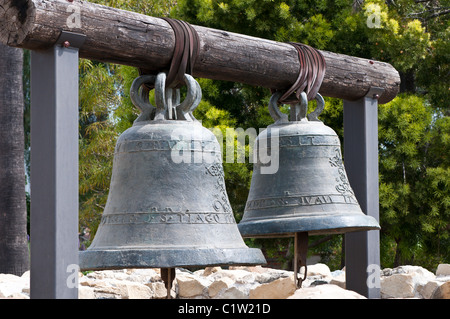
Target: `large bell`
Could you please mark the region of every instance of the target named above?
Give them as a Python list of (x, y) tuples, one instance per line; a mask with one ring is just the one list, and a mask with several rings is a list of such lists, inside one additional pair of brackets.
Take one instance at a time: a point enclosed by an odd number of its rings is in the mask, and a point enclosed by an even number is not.
[[(121, 135), (116, 144), (109, 196), (96, 234), (90, 247), (80, 254), (80, 269), (85, 270), (132, 268), (167, 268), (197, 266), (266, 264), (264, 257), (259, 249), (248, 248), (239, 233), (226, 192), (220, 147), (214, 135), (191, 115), (200, 100), (201, 94), (198, 84), (191, 76), (185, 75), (188, 92), (185, 100), (179, 105), (179, 95), (172, 93), (171, 89), (164, 89), (165, 74), (161, 73), (156, 77), (147, 75), (136, 79), (130, 92), (135, 105), (141, 109), (141, 114), (132, 126)], [(153, 107), (141, 94), (137, 94), (139, 88), (146, 83), (155, 84), (155, 97), (157, 108)]]
[[(258, 154), (271, 154), (271, 162), (265, 164), (259, 159), (255, 162), (250, 190), (243, 217), (238, 226), (243, 237), (273, 237), (294, 236), (295, 233), (306, 232), (310, 235), (331, 234), (368, 230), (381, 228), (373, 217), (365, 215), (362, 211), (347, 178), (341, 156), (341, 149), (338, 135), (330, 128), (316, 118), (324, 106), (323, 98), (318, 94), (316, 98), (318, 106), (312, 114), (306, 115), (307, 105), (306, 93), (302, 93), (302, 103), (291, 107), (290, 122), (287, 115), (278, 110), (277, 101), (281, 94), (276, 92), (270, 100), (269, 110), (276, 123), (271, 125), (256, 138), (254, 151)], [(274, 159), (278, 161), (275, 169), (271, 169)]]

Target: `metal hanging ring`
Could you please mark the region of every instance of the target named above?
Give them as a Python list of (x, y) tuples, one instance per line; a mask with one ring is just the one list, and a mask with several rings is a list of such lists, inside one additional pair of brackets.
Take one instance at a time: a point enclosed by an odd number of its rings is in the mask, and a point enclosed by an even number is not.
[(202, 92), (200, 84), (196, 81), (194, 79), (196, 86), (196, 93), (197, 93), (194, 101), (190, 108), (189, 114), (194, 121), (198, 121), (197, 120), (193, 115), (194, 110), (195, 110), (200, 103), (202, 98)]
[(146, 98), (144, 97), (148, 92), (142, 85), (149, 83), (154, 84), (156, 80), (156, 75), (142, 75), (135, 79), (132, 84), (130, 90), (130, 97), (132, 102), (135, 107), (139, 109), (141, 113), (135, 121), (136, 122), (147, 121), (151, 120), (151, 115), (155, 108), (148, 100), (148, 95)]
[(293, 113), (291, 113), (291, 121), (306, 121), (308, 105), (308, 101), (306, 92), (302, 91), (300, 95), (300, 102), (295, 104), (290, 106), (296, 111)]
[(269, 103), (269, 112), (271, 116), (274, 120), (276, 124), (287, 123), (289, 122), (288, 117), (287, 115), (280, 111), (279, 107), (278, 106), (278, 102), (281, 96), (282, 96), (282, 92), (278, 91), (276, 91), (271, 97)]
[(318, 117), (322, 112), (324, 110), (325, 102), (323, 97), (318, 93), (317, 93), (315, 97), (316, 101), (317, 101), (317, 105), (316, 109), (307, 116), (309, 121), (314, 121), (321, 122), (318, 118)]
[[(307, 265), (303, 265), (304, 269), (305, 267), (305, 271), (303, 277), (304, 278), (298, 278), (297, 271), (295, 273), (295, 277), (296, 277), (295, 279), (297, 288), (302, 288), (302, 283), (306, 280), (307, 276)], [(299, 272), (301, 268), (301, 266), (299, 270), (298, 268), (298, 272)]]
[(166, 78), (166, 73), (162, 72), (161, 72), (156, 76), (155, 86), (154, 91), (155, 89), (155, 96), (156, 112), (154, 120), (159, 120), (170, 119), (170, 117), (166, 116), (166, 113), (169, 113), (168, 108), (166, 100), (166, 90), (165, 86)]
[[(153, 75), (143, 75), (135, 79), (132, 84), (130, 91), (130, 96), (133, 103), (141, 112), (135, 122), (152, 120), (152, 114), (155, 113), (153, 120), (176, 120), (197, 121), (192, 113), (200, 103), (202, 95), (201, 88), (197, 81), (191, 76), (187, 74), (184, 75), (184, 81), (187, 87), (187, 94), (185, 99), (180, 103), (180, 89), (166, 88), (166, 73), (160, 72), (157, 76)], [(155, 88), (155, 101), (156, 107), (151, 104), (148, 100), (148, 90), (141, 86), (145, 84), (149, 84)]]
[[(307, 111), (308, 103), (307, 96), (306, 92), (301, 92), (299, 102), (290, 104), (290, 121), (307, 121)], [(283, 93), (277, 90), (272, 96), (269, 102), (269, 112), (271, 116), (274, 120), (276, 124), (287, 123), (289, 122), (288, 115), (280, 111), (279, 106), (278, 108), (280, 98), (282, 97)]]
[(201, 100), (202, 95), (201, 88), (197, 81), (191, 76), (185, 73), (184, 77), (184, 81), (187, 87), (187, 93), (186, 97), (181, 104), (177, 105), (176, 108), (177, 115), (180, 120), (192, 121), (196, 121), (192, 113), (198, 106)]

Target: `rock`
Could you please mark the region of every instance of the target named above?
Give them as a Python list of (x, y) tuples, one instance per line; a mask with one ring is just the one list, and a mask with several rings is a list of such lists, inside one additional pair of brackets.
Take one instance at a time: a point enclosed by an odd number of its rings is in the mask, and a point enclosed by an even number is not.
[(392, 268), (384, 268), (386, 269), (381, 270), (381, 276), (390, 276), (394, 273), (393, 272)]
[(425, 281), (430, 280), (434, 280), (436, 276), (431, 272), (424, 268), (420, 266), (413, 266), (407, 265), (405, 266), (399, 266), (398, 268), (407, 273), (413, 273), (417, 275), (421, 280)]
[(103, 287), (108, 286), (108, 282), (103, 280), (97, 280), (92, 278), (82, 277), (79, 282), (79, 286), (85, 286), (93, 288), (97, 288), (101, 289)]
[(222, 268), (220, 267), (206, 267), (202, 273), (202, 276), (206, 276), (205, 277), (222, 270)]
[(413, 274), (395, 274), (390, 276), (385, 277), (381, 277), (381, 282), (380, 280), (381, 287), (380, 291), (381, 295), (381, 298), (385, 299), (390, 298), (411, 298), (415, 296), (415, 283)]
[(216, 280), (220, 278), (226, 277), (229, 278), (235, 282), (239, 284), (253, 283), (255, 280), (256, 275), (248, 271), (240, 269), (229, 269), (227, 270), (223, 270), (219, 272), (214, 273), (208, 277), (211, 280)]
[[(307, 277), (314, 277), (314, 279), (319, 279), (329, 281), (332, 279), (331, 271), (327, 265), (320, 263), (316, 264), (307, 266)], [(302, 276), (303, 278), (304, 272), (304, 268), (302, 267), (300, 271), (300, 276)]]
[[(245, 269), (247, 267), (233, 267), (233, 269), (222, 270), (218, 272), (214, 273), (207, 278), (211, 283), (209, 293), (213, 294), (215, 299), (248, 299), (249, 294), (249, 290), (258, 284), (256, 278), (260, 273), (255, 274)], [(215, 282), (219, 282), (216, 285)]]
[(256, 283), (262, 284), (271, 282), (280, 278), (293, 277), (293, 272), (289, 271), (280, 270), (272, 269), (267, 269), (264, 272), (260, 271), (257, 272), (254, 279)]
[(407, 266), (402, 266), (392, 269), (391, 275), (387, 276), (381, 276), (380, 282), (381, 288), (380, 290), (381, 298), (409, 298), (422, 297), (417, 289), (423, 286), (428, 282), (435, 279), (434, 274), (422, 267), (418, 266), (413, 266), (405, 265)]
[(436, 271), (436, 276), (450, 276), (450, 264), (439, 264)]
[(314, 286), (327, 284), (330, 282), (323, 280), (315, 280), (308, 286)]
[(123, 299), (149, 299), (153, 297), (153, 291), (147, 286), (143, 284), (129, 281), (126, 281), (116, 284), (116, 286), (120, 291), (119, 295)]
[(270, 270), (268, 269), (270, 268), (262, 268), (264, 267), (257, 265), (259, 266), (230, 266), (229, 269), (232, 270), (243, 270), (248, 271), (254, 273), (264, 273)]
[(429, 299), (432, 298), (433, 294), (438, 287), (444, 283), (434, 280), (436, 281), (430, 281), (423, 285), (419, 285), (416, 289), (420, 296), (425, 299)]
[(78, 291), (78, 298), (81, 299), (95, 299), (95, 293), (94, 289), (88, 286), (79, 286)]
[(367, 298), (353, 291), (347, 290), (344, 289), (335, 285), (329, 284), (323, 284), (325, 285), (320, 285), (312, 287), (304, 288), (297, 289), (293, 295), (286, 299), (365, 299)]
[(246, 289), (241, 289), (237, 286), (233, 286), (227, 289), (223, 290), (221, 290), (215, 297), (215, 299), (248, 299), (248, 293), (244, 290)]
[[(345, 270), (330, 271), (325, 264), (308, 265), (308, 277), (302, 284), (302, 288), (296, 290), (293, 281), (293, 272), (256, 266), (252, 267), (232, 267), (225, 269), (218, 267), (207, 267), (194, 272), (181, 268), (176, 268), (176, 277), (172, 287), (171, 294), (172, 298), (219, 299), (241, 299), (256, 298), (260, 299), (305, 298), (359, 298), (363, 297), (354, 292), (345, 290)], [(167, 292), (161, 278), (159, 269), (124, 269), (89, 272), (86, 276), (80, 273), (78, 294), (80, 299), (165, 299)], [(447, 272), (447, 264), (440, 264), (436, 271), (437, 276), (422, 267), (416, 266), (402, 266), (392, 269), (386, 268), (381, 271), (380, 281), (382, 298), (400, 298), (449, 299), (450, 292), (450, 276)], [(0, 298), (16, 299), (29, 298), (30, 286), (30, 275), (28, 271), (21, 276), (0, 274)]]
[(439, 286), (434, 292), (431, 298), (432, 299), (450, 299), (450, 281), (448, 281)]
[(336, 285), (344, 289), (346, 288), (346, 282), (345, 271), (338, 270), (340, 271), (331, 272), (332, 278), (329, 283), (332, 284)]
[(178, 293), (180, 298), (191, 298), (197, 296), (203, 295), (203, 292), (207, 285), (200, 281), (200, 278), (193, 275), (188, 274), (184, 273), (181, 273), (176, 275), (176, 280), (178, 287)]
[(16, 276), (12, 274), (0, 274), (0, 298), (7, 298), (14, 295), (19, 296), (18, 294), (22, 294), (22, 290), (27, 286), (29, 290), (29, 275)]
[[(153, 298), (158, 299), (165, 299), (167, 296), (167, 290), (163, 282), (150, 282), (145, 285), (147, 286), (152, 290), (153, 294)], [(175, 298), (176, 296), (176, 292), (175, 294), (174, 288), (172, 288), (171, 293), (172, 298)]]
[(6, 298), (9, 299), (29, 299), (31, 298), (27, 295), (22, 293), (14, 293), (8, 297)]
[(269, 283), (264, 284), (260, 285), (255, 288), (250, 290), (249, 297), (251, 299), (285, 299), (290, 296), (295, 292), (296, 288), (293, 276), (277, 279)]
[(446, 275), (448, 276), (438, 276), (436, 277), (436, 281), (438, 281), (442, 283), (445, 282), (450, 281), (450, 275)]
[(126, 275), (125, 280), (129, 281), (138, 282), (144, 284), (148, 283), (150, 281), (161, 280), (159, 272), (156, 272), (155, 269), (129, 269), (126, 271)]
[(217, 280), (212, 282), (208, 288), (208, 293), (211, 298), (213, 298), (219, 294), (220, 292), (225, 290), (231, 287), (234, 283), (234, 282), (231, 278), (227, 277), (222, 277), (224, 278), (220, 278)]
[(27, 271), (22, 274), (22, 276), (20, 276), (22, 279), (27, 280), (29, 281), (30, 279), (30, 270)]
[(98, 299), (122, 299), (121, 293), (122, 294), (126, 292), (121, 288), (123, 287), (117, 287), (117, 284), (112, 281), (114, 280), (110, 280), (108, 281), (101, 281), (97, 282), (94, 286), (91, 286), (94, 290), (95, 295), (97, 300)]
[(30, 289), (29, 284), (27, 285), (25, 285), (22, 290), (22, 294), (23, 293), (29, 296), (30, 294)]

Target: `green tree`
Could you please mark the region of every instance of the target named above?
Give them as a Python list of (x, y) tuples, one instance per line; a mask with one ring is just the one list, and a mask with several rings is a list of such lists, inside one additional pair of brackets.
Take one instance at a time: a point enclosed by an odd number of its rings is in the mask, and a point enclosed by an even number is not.
[(112, 163), (111, 159), (113, 155), (115, 142), (118, 136), (110, 116), (110, 108), (118, 103), (119, 96), (116, 92), (116, 73), (115, 66), (99, 63), (95, 63), (89, 60), (81, 59), (80, 64), (80, 84), (79, 89), (80, 111), (79, 168), (80, 216), (80, 224), (82, 228), (89, 227), (94, 234), (99, 224), (99, 219), (106, 203), (108, 193)]
[(441, 154), (446, 154), (450, 151), (448, 141), (449, 132), (448, 117), (441, 117), (433, 119), (432, 109), (425, 105), (423, 98), (412, 95), (400, 95), (390, 103), (380, 106), (379, 122), (380, 160), (380, 196), (382, 227), (382, 232), (385, 245), (392, 247), (391, 251), (390, 262), (386, 261), (388, 265), (395, 266), (420, 260), (421, 264), (430, 267), (437, 262), (444, 262), (448, 255), (448, 227), (450, 218), (449, 209), (450, 194), (448, 186), (450, 182), (448, 160)]

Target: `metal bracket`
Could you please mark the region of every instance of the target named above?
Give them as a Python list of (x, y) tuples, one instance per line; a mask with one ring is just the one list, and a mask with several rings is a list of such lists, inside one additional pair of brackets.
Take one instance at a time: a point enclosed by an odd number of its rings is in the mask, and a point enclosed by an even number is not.
[(55, 45), (60, 46), (67, 47), (65, 48), (71, 47), (78, 48), (78, 49), (82, 47), (86, 39), (86, 35), (81, 34), (67, 31), (61, 31), (61, 33), (58, 39), (55, 44)]
[(384, 93), (385, 89), (380, 87), (370, 87), (370, 88), (364, 97), (366, 98), (370, 98), (378, 100), (381, 96)]

